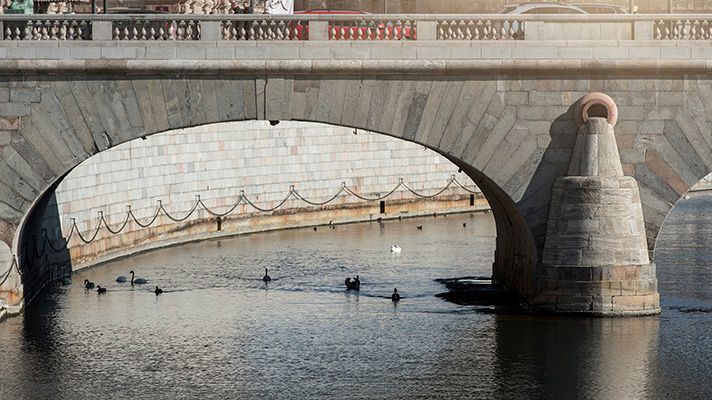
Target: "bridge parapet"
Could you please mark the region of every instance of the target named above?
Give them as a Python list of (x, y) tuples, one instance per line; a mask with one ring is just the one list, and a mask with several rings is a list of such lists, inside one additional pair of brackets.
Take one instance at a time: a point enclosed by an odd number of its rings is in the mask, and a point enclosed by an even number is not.
[(195, 15), (178, 14), (134, 15), (77, 15), (0, 15), (0, 40), (57, 40), (84, 41), (88, 40), (141, 41), (167, 40), (190, 41), (304, 41), (483, 41), (518, 40), (533, 41), (556, 40), (712, 40), (712, 17), (704, 14), (670, 15), (647, 14), (623, 15), (440, 15), (429, 14), (409, 15), (303, 15), (275, 16), (255, 14)]

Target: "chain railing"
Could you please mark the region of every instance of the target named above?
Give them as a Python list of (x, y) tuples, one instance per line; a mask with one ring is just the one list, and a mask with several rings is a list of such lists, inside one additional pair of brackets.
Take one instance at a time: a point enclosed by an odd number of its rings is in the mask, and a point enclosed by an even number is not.
[(234, 204), (224, 211), (220, 212), (210, 208), (202, 200), (200, 195), (196, 195), (196, 199), (190, 209), (181, 215), (175, 215), (168, 211), (160, 199), (155, 210), (150, 216), (142, 218), (137, 217), (131, 206), (127, 205), (126, 215), (120, 224), (112, 224), (105, 217), (103, 211), (99, 211), (93, 230), (82, 233), (75, 218), (70, 218), (71, 224), (66, 231), (66, 237), (62, 238), (62, 244), (54, 244), (45, 230), (42, 231), (41, 245), (35, 241), (32, 253), (36, 259), (42, 258), (48, 247), (55, 252), (66, 251), (75, 235), (81, 243), (89, 244), (95, 241), (99, 236), (100, 231), (104, 228), (112, 235), (122, 234), (131, 221), (141, 228), (148, 228), (154, 225), (162, 214), (175, 224), (185, 221), (201, 209), (206, 211), (210, 216), (222, 218), (231, 214), (242, 204), (249, 206), (259, 212), (270, 213), (284, 207), (290, 199), (298, 200), (310, 206), (322, 207), (336, 201), (340, 196), (351, 195), (362, 201), (371, 202), (382, 201), (393, 195), (400, 189), (420, 199), (432, 199), (442, 195), (449, 189), (456, 187), (462, 189), (468, 194), (480, 193), (462, 184), (452, 175), (443, 188), (429, 194), (419, 192), (413, 189), (401, 178), (393, 188), (384, 194), (370, 197), (356, 192), (343, 182), (338, 190), (324, 201), (311, 200), (303, 195), (292, 185), (284, 197), (279, 200), (276, 205), (269, 207), (259, 206), (241, 190)]

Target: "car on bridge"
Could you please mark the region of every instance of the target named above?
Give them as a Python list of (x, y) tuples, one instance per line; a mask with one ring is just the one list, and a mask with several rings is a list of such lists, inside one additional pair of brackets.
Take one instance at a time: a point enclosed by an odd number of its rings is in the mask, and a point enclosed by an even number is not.
[(625, 8), (615, 5), (611, 4), (591, 3), (572, 3), (571, 5), (582, 9), (587, 12), (591, 14), (628, 14), (628, 12)]
[(520, 5), (514, 5), (506, 6), (502, 11), (501, 9), (500, 14), (588, 14), (588, 12), (581, 8), (576, 6), (558, 3), (525, 3)]
[(525, 3), (518, 5), (514, 5), (506, 6), (499, 14), (590, 14), (627, 14), (628, 12), (622, 7), (610, 4), (596, 3), (573, 3), (569, 4), (546, 2), (538, 3)]

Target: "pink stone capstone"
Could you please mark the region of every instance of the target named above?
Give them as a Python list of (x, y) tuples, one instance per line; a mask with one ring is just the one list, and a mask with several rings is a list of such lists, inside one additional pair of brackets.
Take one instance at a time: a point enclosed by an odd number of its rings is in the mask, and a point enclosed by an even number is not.
[(605, 107), (607, 111), (607, 121), (611, 126), (615, 126), (618, 118), (618, 109), (614, 100), (609, 96), (603, 93), (597, 92), (593, 92), (585, 95), (576, 103), (575, 112), (575, 119), (577, 127), (581, 127), (588, 119), (589, 117), (588, 113), (590, 108), (595, 105), (601, 105)]

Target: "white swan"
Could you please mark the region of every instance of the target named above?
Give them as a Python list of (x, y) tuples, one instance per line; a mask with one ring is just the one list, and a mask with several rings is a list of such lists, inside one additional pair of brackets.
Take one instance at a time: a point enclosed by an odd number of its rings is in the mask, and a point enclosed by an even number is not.
[(391, 252), (394, 253), (401, 253), (401, 247), (396, 244), (393, 244), (391, 248)]

